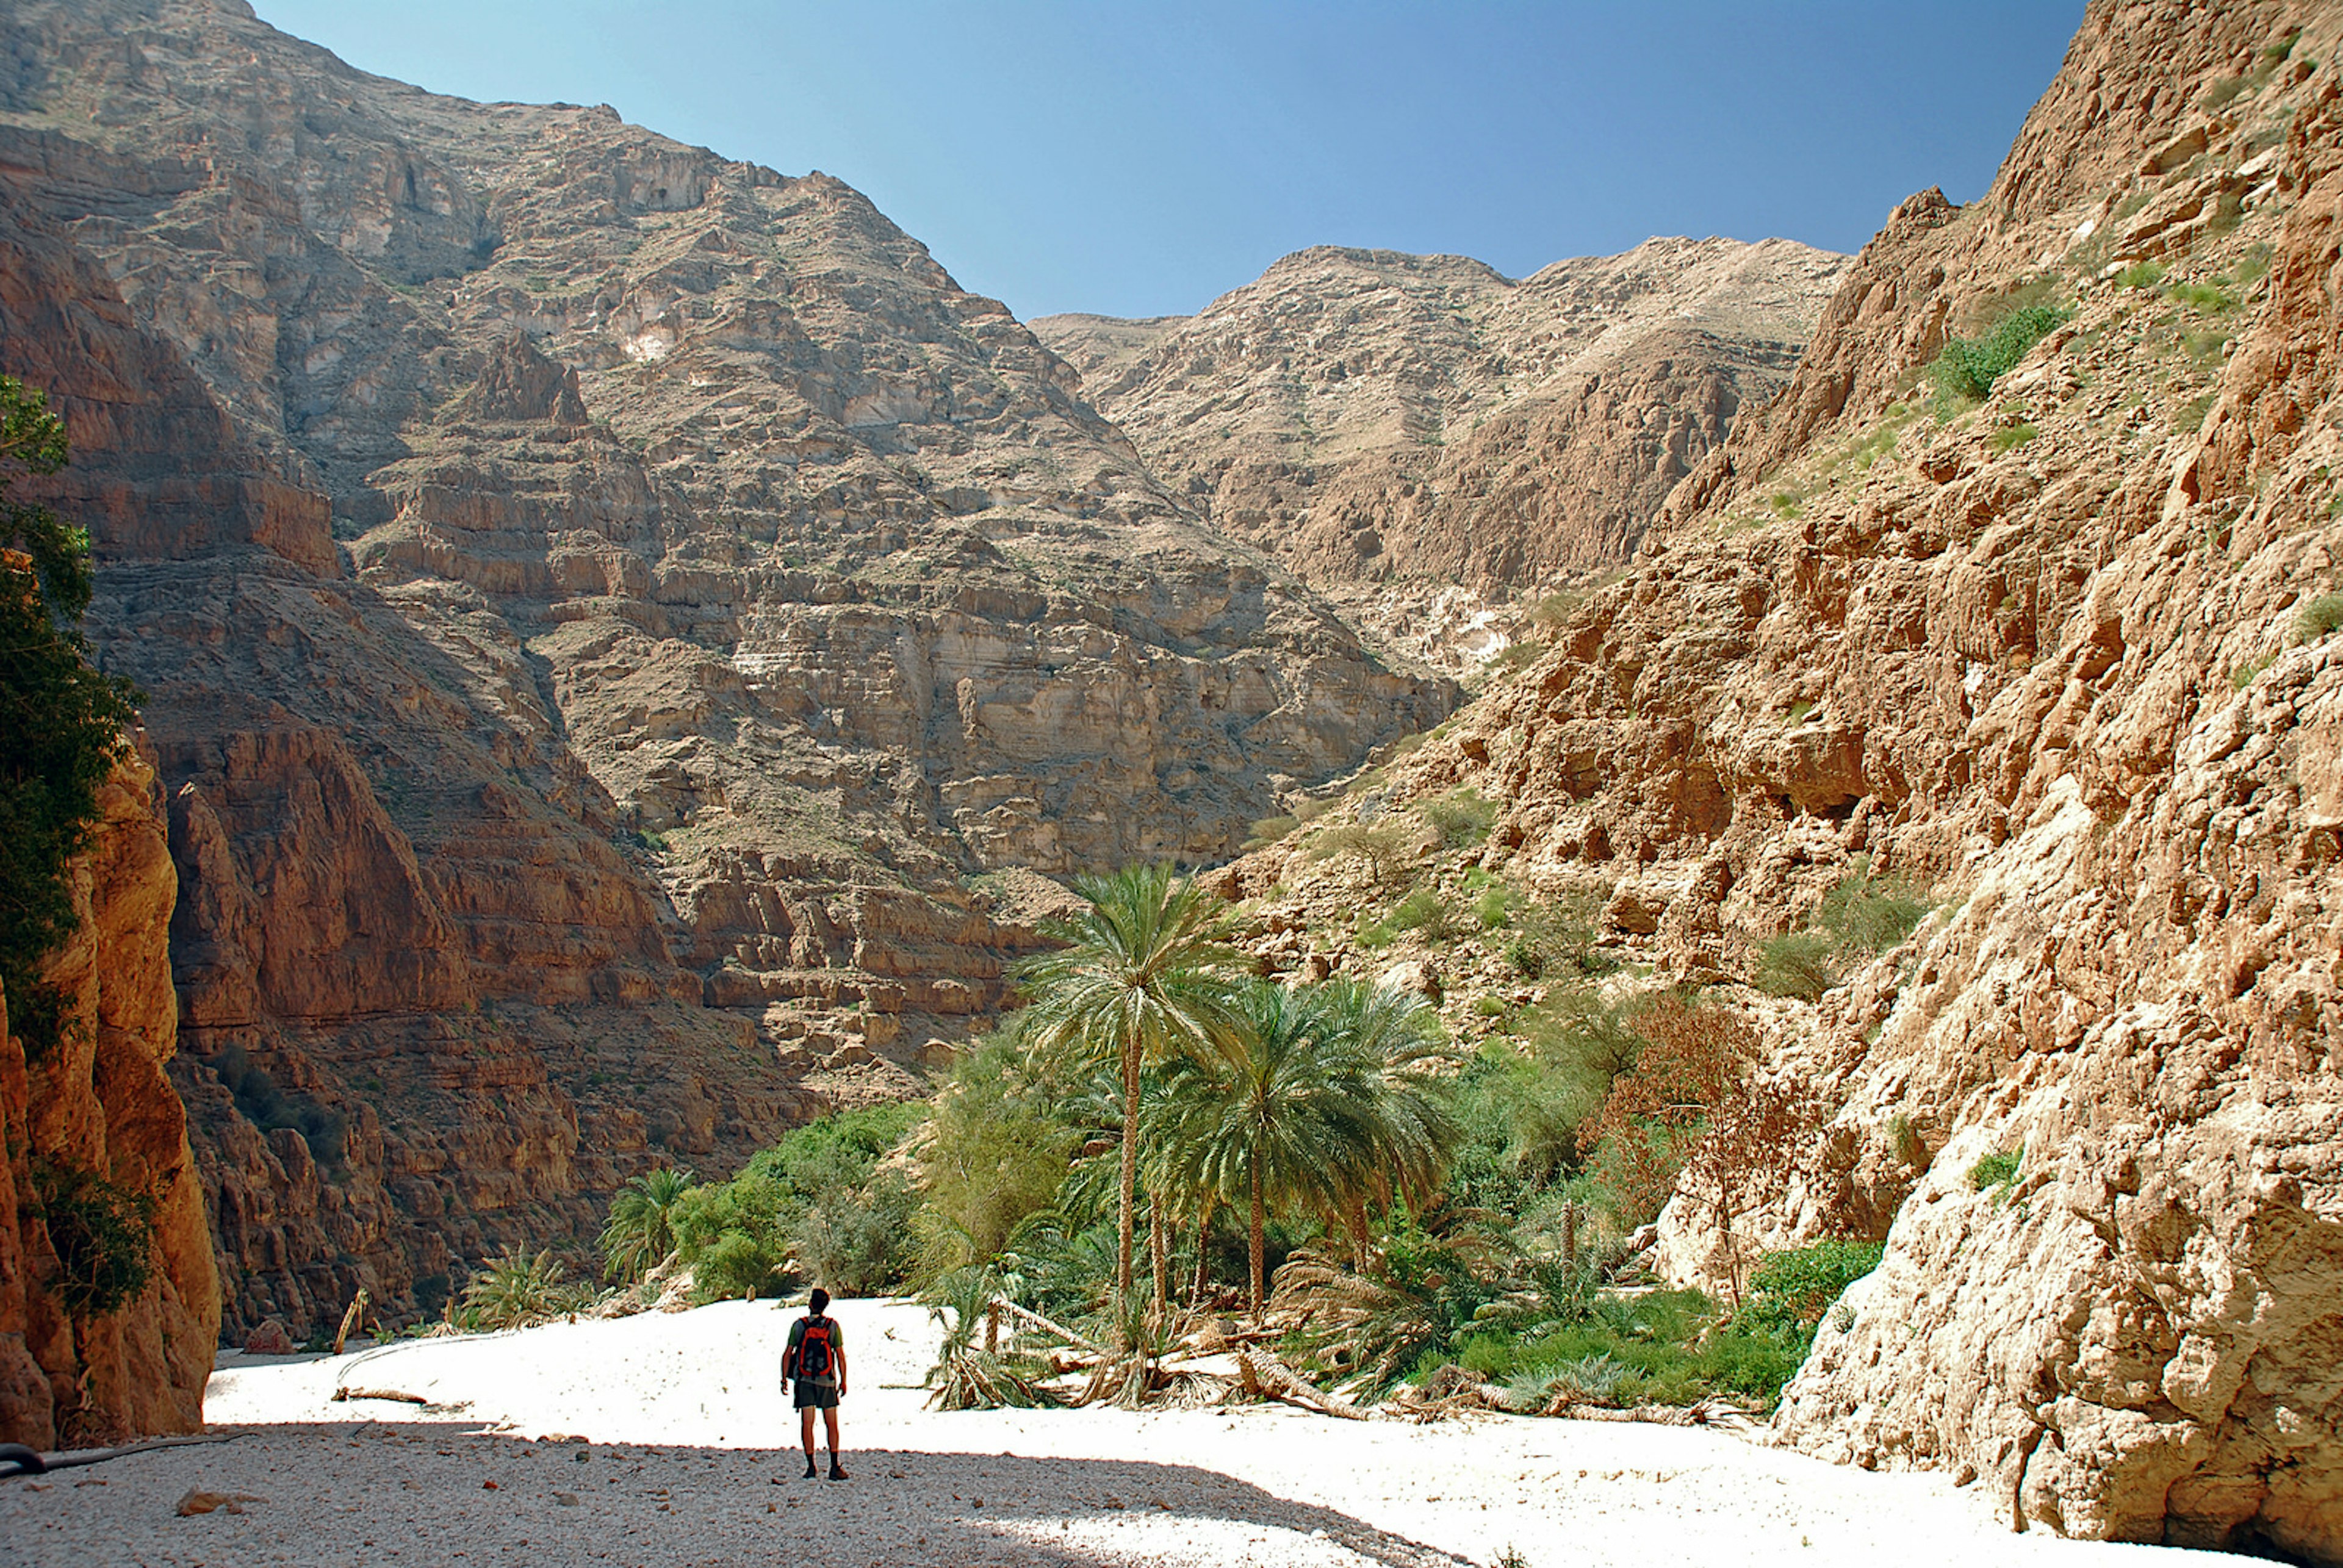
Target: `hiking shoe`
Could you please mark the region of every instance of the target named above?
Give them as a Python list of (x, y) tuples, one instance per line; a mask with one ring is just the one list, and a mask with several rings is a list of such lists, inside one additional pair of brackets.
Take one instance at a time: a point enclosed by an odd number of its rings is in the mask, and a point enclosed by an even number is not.
[(829, 1473), (829, 1479), (832, 1481), (840, 1481), (849, 1479), (848, 1473), (834, 1459), (830, 1465)]
[(818, 1474), (818, 1468), (816, 1462), (809, 1454), (807, 1459), (804, 1478), (815, 1478)]

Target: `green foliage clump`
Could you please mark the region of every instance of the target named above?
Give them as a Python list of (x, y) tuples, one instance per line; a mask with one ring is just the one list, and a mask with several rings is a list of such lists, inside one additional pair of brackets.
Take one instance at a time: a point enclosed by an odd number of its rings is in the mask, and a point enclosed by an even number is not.
[(1410, 832), (1397, 824), (1370, 825), (1363, 822), (1336, 823), (1319, 831), (1310, 841), (1310, 859), (1319, 861), (1340, 858), (1357, 861), (1375, 886), (1387, 889), (1400, 885), (1412, 875), (1417, 857)]
[(693, 1295), (701, 1301), (779, 1295), (799, 1280), (825, 1284), (841, 1295), (870, 1294), (900, 1282), (911, 1265), (910, 1222), (918, 1197), (902, 1171), (880, 1168), (921, 1113), (918, 1106), (897, 1104), (844, 1112), (819, 1120), (757, 1154), (731, 1181), (693, 1187), (674, 1198), (669, 1215), (678, 1261), (693, 1268)]
[(2036, 344), (2068, 318), (2069, 312), (2053, 305), (2035, 304), (2012, 310), (1979, 337), (1949, 339), (1927, 371), (1944, 399), (1952, 404), (1967, 405), (1984, 400), (1996, 379), (2017, 363)]
[(2206, 313), (2218, 314), (2235, 310), (2239, 303), (2234, 296), (2216, 283), (2203, 282), (2186, 282), (2173, 285), (2166, 290), (2167, 297), (2191, 309)]
[(289, 1128), (299, 1131), (317, 1162), (336, 1168), (344, 1161), (347, 1118), (304, 1093), (283, 1091), (266, 1070), (251, 1062), (244, 1047), (230, 1042), (211, 1061), (224, 1087), (229, 1089), (239, 1113), (264, 1132)]
[(2166, 269), (2160, 263), (2151, 260), (2144, 260), (2131, 264), (2117, 273), (2113, 280), (2117, 286), (2127, 290), (2139, 290), (2152, 288), (2160, 284), (2166, 274)]
[(156, 1203), (150, 1196), (111, 1182), (95, 1172), (35, 1159), (32, 1164), (32, 1212), (43, 1226), (60, 1265), (59, 1292), (67, 1316), (82, 1321), (110, 1314), (143, 1293), (152, 1275)]
[(1485, 840), (1496, 817), (1497, 804), (1483, 798), (1467, 786), (1425, 801), (1420, 809), (1425, 821), (1437, 836), (1443, 849), (1455, 849), (1474, 846)]
[(1992, 448), (1998, 453), (2006, 453), (2023, 446), (2037, 437), (2040, 433), (2037, 427), (2028, 421), (1996, 429), (1991, 438)]
[(1051, 1205), (1081, 1135), (1056, 1114), (1050, 1086), (1029, 1069), (1012, 1030), (988, 1037), (960, 1055), (935, 1101), (927, 1134), (916, 1147), (924, 1202), (914, 1221), (920, 1244), (920, 1274), (930, 1279), (999, 1256), (1020, 1224)]
[(2294, 626), (2295, 639), (2298, 644), (2315, 641), (2343, 626), (2343, 591), (2318, 596), (2308, 601), (2298, 614)]
[(679, 1204), (692, 1187), (692, 1174), (688, 1170), (665, 1167), (639, 1174), (628, 1181), (613, 1199), (607, 1223), (599, 1238), (608, 1277), (632, 1282), (671, 1257), (677, 1247), (673, 1223)]
[(1301, 819), (1292, 815), (1282, 815), (1255, 820), (1250, 826), (1242, 849), (1248, 852), (1275, 843), (1301, 825)]
[(92, 668), (79, 623), (93, 593), (88, 537), (45, 508), (8, 498), (17, 477), (55, 474), (68, 461), (65, 431), (41, 392), (0, 375), (0, 990), (7, 999), (12, 1026), (35, 1059), (56, 1045), (64, 1024), (64, 997), (38, 977), (38, 960), (73, 933), (75, 919), (66, 864), (84, 849), (100, 814), (97, 793), (123, 751), (123, 729), (135, 719), (136, 689)]
[(533, 1251), (516, 1246), (488, 1261), (467, 1285), (457, 1319), (463, 1327), (475, 1331), (492, 1331), (525, 1327), (573, 1312), (587, 1304), (588, 1292), (569, 1281), (565, 1265), (548, 1250)]
[(1971, 1168), (1970, 1178), (1972, 1188), (1978, 1191), (2007, 1187), (2016, 1181), (2022, 1166), (2023, 1153), (2021, 1150), (1998, 1151), (1982, 1158)]
[(1605, 896), (1594, 889), (1577, 889), (1551, 902), (1524, 904), (1513, 911), (1511, 918), (1514, 935), (1504, 944), (1503, 956), (1507, 964), (1526, 980), (1556, 977), (1581, 979), (1606, 974), (1618, 967), (1615, 960), (1598, 948), (1596, 925)]
[(1797, 1250), (1773, 1254), (1763, 1261), (1751, 1274), (1749, 1299), (1735, 1321), (1809, 1346), (1825, 1313), (1851, 1283), (1876, 1270), (1885, 1251), (1881, 1243), (1831, 1238)]
[(1757, 989), (1769, 995), (1816, 1001), (1838, 980), (1837, 944), (1827, 932), (1808, 930), (1790, 932), (1771, 939), (1762, 945), (1754, 980)]

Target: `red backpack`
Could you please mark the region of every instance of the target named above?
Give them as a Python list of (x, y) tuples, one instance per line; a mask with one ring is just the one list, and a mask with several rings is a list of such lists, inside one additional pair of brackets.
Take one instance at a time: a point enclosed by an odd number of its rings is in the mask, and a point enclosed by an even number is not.
[(833, 1381), (833, 1344), (834, 1324), (826, 1316), (809, 1317), (804, 1320), (804, 1332), (791, 1355), (790, 1375), (800, 1380), (821, 1382)]

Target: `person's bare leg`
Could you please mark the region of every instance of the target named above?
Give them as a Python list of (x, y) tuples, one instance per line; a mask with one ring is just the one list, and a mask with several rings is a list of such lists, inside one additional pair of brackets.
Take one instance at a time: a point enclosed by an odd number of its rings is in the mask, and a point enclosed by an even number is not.
[(830, 1479), (840, 1480), (848, 1478), (839, 1461), (840, 1441), (840, 1417), (838, 1408), (834, 1406), (823, 1410), (826, 1432), (830, 1457)]
[(806, 1458), (806, 1477), (814, 1477), (817, 1473), (815, 1457), (815, 1410), (811, 1407), (800, 1408), (802, 1444)]

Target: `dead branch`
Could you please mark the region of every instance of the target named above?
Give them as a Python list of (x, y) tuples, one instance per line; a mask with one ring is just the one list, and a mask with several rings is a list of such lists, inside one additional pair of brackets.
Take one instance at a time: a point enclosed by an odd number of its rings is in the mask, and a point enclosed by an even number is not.
[(345, 1386), (337, 1389), (331, 1397), (333, 1402), (344, 1402), (351, 1400), (373, 1400), (407, 1402), (418, 1405), (427, 1405), (434, 1402), (426, 1396), (403, 1391), (353, 1388)]

